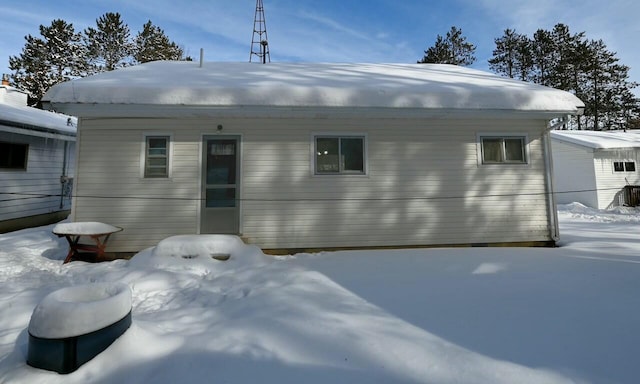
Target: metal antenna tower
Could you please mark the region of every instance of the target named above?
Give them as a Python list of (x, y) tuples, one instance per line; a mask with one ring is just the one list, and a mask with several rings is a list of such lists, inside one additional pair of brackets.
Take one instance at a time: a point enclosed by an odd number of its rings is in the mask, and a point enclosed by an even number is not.
[(250, 58), (249, 62), (252, 62), (253, 56), (257, 56), (263, 64), (270, 61), (270, 57), (264, 11), (263, 2), (262, 0), (256, 0), (256, 6), (253, 31), (251, 47)]

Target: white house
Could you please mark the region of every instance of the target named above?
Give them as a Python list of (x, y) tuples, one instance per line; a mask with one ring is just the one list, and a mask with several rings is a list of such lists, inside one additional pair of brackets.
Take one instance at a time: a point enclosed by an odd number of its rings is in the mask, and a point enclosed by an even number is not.
[(551, 131), (556, 197), (558, 203), (565, 203), (578, 202), (594, 208), (603, 209), (629, 204), (629, 196), (625, 196), (625, 186), (640, 186), (640, 177), (637, 165), (640, 152), (640, 131)]
[(71, 208), (71, 192), (75, 162), (75, 152), (76, 118), (28, 107), (26, 93), (4, 83), (0, 87), (0, 233), (27, 227), (52, 223), (68, 216)]
[(72, 219), (76, 221), (102, 221), (125, 228), (113, 236), (109, 247), (112, 252), (135, 252), (176, 234), (233, 233), (269, 252), (334, 248), (504, 244), (515, 245), (553, 245), (557, 231), (550, 165), (547, 160), (549, 120), (582, 111), (583, 103), (570, 93), (500, 77), (485, 72), (449, 65), (403, 64), (223, 63), (153, 62), (56, 85), (43, 98), (49, 109), (79, 116), (79, 159)]

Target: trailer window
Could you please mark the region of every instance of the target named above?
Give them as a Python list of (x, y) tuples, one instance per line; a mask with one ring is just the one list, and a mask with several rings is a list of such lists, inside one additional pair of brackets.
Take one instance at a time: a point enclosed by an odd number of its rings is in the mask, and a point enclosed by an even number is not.
[(13, 170), (27, 170), (28, 152), (29, 144), (2, 142), (0, 142), (0, 169)]

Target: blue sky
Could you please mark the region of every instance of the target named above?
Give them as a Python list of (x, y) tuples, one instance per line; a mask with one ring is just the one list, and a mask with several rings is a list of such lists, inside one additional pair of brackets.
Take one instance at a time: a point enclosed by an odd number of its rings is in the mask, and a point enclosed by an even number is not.
[[(318, 0), (263, 0), (272, 61), (359, 62), (390, 62), (413, 63), (422, 57), (424, 50), (433, 44), (438, 34), (443, 35), (454, 25), (462, 29), (468, 40), (477, 46), (474, 68), (488, 69), (487, 60), (491, 57), (495, 38), (500, 37), (507, 27), (530, 36), (539, 28), (550, 29), (558, 22), (566, 23), (573, 33), (585, 31), (588, 38), (604, 40), (610, 50), (617, 52), (622, 63), (631, 67), (631, 79), (640, 83), (640, 24), (637, 19), (640, 12), (640, 3), (636, 0), (535, 0)], [(168, 36), (184, 48), (186, 53), (197, 59), (201, 47), (206, 61), (248, 61), (256, 0), (191, 0), (187, 1), (163, 0), (59, 0), (55, 1), (33, 0), (2, 0), (0, 7), (1, 21), (0, 28), (0, 71), (8, 74), (8, 56), (19, 54), (25, 42), (24, 35), (38, 35), (39, 24), (49, 25), (53, 19), (62, 18), (79, 30), (95, 25), (95, 19), (107, 12), (119, 12), (135, 36), (147, 19), (164, 29)]]

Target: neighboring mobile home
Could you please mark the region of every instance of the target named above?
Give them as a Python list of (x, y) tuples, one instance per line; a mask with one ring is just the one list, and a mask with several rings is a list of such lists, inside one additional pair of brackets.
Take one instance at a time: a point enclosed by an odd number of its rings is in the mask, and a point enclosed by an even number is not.
[(632, 131), (582, 131), (551, 131), (556, 198), (558, 203), (578, 202), (593, 208), (603, 209), (630, 204), (629, 198), (630, 186), (639, 186), (640, 178), (637, 167), (640, 150), (640, 132)]
[(48, 224), (64, 219), (69, 215), (71, 207), (71, 192), (75, 162), (75, 152), (76, 118), (45, 111), (27, 106), (27, 94), (4, 83), (0, 88), (0, 233), (28, 227)]
[(234, 233), (268, 251), (365, 247), (401, 247), (464, 244), (553, 245), (557, 235), (555, 207), (552, 199), (551, 168), (547, 160), (549, 120), (580, 112), (584, 104), (570, 93), (508, 79), (484, 72), (450, 65), (402, 64), (222, 63), (154, 62), (58, 84), (43, 99), (48, 108), (79, 116), (79, 163), (72, 219), (76, 221), (102, 221), (125, 228), (109, 242), (112, 252), (135, 252), (175, 234)]

